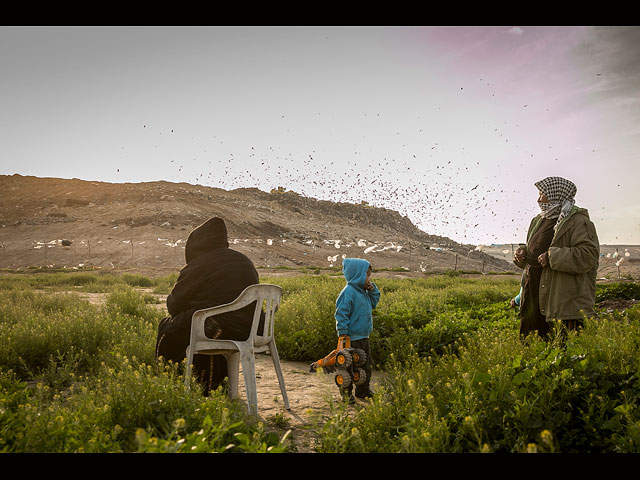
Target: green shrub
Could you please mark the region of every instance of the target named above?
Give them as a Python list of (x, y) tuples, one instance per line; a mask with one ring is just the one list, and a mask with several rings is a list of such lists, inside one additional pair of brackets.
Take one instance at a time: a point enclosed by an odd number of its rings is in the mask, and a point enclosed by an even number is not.
[(159, 320), (164, 313), (144, 303), (143, 296), (130, 287), (120, 286), (109, 294), (103, 307), (92, 305), (75, 294), (39, 294), (32, 291), (20, 291), (10, 290), (0, 291), (0, 329), (0, 367), (13, 370), (22, 378), (38, 376), (44, 371), (64, 370), (70, 368), (64, 365), (71, 361), (79, 371), (90, 371), (103, 361), (107, 361), (114, 352), (135, 356), (147, 362), (152, 362), (155, 356), (155, 337)]
[(212, 451), (282, 451), (286, 449), (278, 438), (245, 420), (244, 406), (229, 401), (221, 389), (204, 399), (196, 390), (185, 390), (181, 375), (172, 367), (140, 364), (118, 356), (118, 367), (104, 366), (92, 376), (81, 378), (64, 392), (58, 392), (39, 382), (30, 392), (12, 381), (0, 382), (0, 452), (79, 452)]
[(300, 361), (314, 361), (326, 355), (336, 347), (337, 341), (334, 316), (336, 299), (343, 285), (339, 280), (324, 276), (317, 278), (303, 286), (299, 284), (296, 289), (287, 290), (276, 315), (275, 331), (279, 355), (284, 359)]
[(324, 426), (319, 452), (583, 452), (640, 452), (640, 413), (636, 407), (640, 392), (638, 353), (639, 325), (615, 320), (588, 321), (583, 332), (570, 335), (566, 345), (557, 340), (545, 342), (533, 335), (521, 342), (516, 329), (505, 329), (499, 334), (492, 328), (481, 329), (464, 335), (441, 355), (426, 356), (414, 355), (409, 360), (394, 362), (390, 368), (389, 381), (369, 407), (346, 416), (336, 411)]
[(640, 300), (640, 283), (634, 282), (617, 282), (619, 283), (603, 284), (598, 284), (596, 287), (596, 303), (606, 300), (613, 299), (627, 299)]
[[(513, 311), (507, 311), (507, 302), (517, 291), (518, 286), (517, 279), (503, 278), (499, 280), (471, 279), (438, 276), (420, 279), (374, 279), (381, 292), (380, 301), (374, 313), (374, 329), (371, 336), (372, 356), (377, 367), (383, 367), (392, 351), (402, 356), (411, 343), (419, 352), (429, 352), (432, 348), (440, 349), (456, 340), (466, 330), (478, 328), (493, 318), (508, 319), (512, 326), (516, 324)], [(277, 314), (275, 328), (279, 354), (282, 359), (311, 362), (323, 357), (335, 348), (337, 343), (337, 334), (335, 330), (335, 300), (345, 284), (344, 278), (334, 278), (327, 276), (312, 277), (266, 278), (262, 282), (280, 284), (284, 290), (283, 301)]]
[(155, 363), (155, 342), (158, 322), (165, 312), (147, 304), (149, 298), (125, 282), (113, 282), (103, 305), (93, 305), (74, 293), (39, 293), (24, 284), (22, 289), (5, 288), (0, 290), (0, 355), (0, 452), (123, 452), (146, 451), (287, 451), (286, 441), (246, 418), (246, 406), (230, 401), (221, 389), (205, 399), (198, 389), (185, 390), (182, 374), (177, 374), (177, 367)]
[[(586, 321), (584, 331), (544, 342), (533, 335), (524, 341), (519, 337), (517, 313), (506, 304), (519, 290), (517, 277), (469, 278), (452, 274), (408, 279), (374, 278), (381, 291), (371, 342), (375, 365), (389, 373), (372, 402), (356, 409), (329, 403), (325, 424), (318, 426), (319, 452), (640, 452), (640, 304)], [(221, 389), (205, 399), (197, 389), (186, 391), (176, 365), (156, 364), (154, 352), (158, 322), (166, 313), (153, 305), (155, 297), (135, 287), (153, 288), (155, 294), (169, 292), (178, 274), (152, 280), (138, 275), (123, 276), (85, 273), (43, 273), (0, 277), (0, 452), (189, 452), (212, 451), (287, 452), (288, 440), (245, 418), (245, 406), (229, 400)], [(337, 338), (334, 319), (335, 301), (345, 281), (338, 273), (331, 275), (262, 278), (262, 282), (280, 284), (285, 291), (276, 319), (276, 338), (281, 359), (313, 362), (335, 349)], [(637, 284), (625, 282), (598, 287), (598, 299), (635, 298)], [(93, 305), (69, 291), (106, 291), (104, 305)]]

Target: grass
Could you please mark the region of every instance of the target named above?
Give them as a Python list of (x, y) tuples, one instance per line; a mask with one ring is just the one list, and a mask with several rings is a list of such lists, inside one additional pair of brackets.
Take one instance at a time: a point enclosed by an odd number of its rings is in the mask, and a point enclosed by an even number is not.
[[(375, 367), (387, 371), (387, 380), (369, 405), (355, 408), (328, 403), (324, 423), (315, 427), (319, 438), (316, 449), (321, 452), (640, 452), (640, 304), (623, 312), (599, 310), (599, 318), (586, 321), (584, 331), (544, 342), (536, 337), (519, 338), (517, 312), (506, 307), (509, 299), (518, 292), (518, 279), (512, 276), (468, 278), (459, 274), (407, 279), (374, 278), (383, 295), (375, 314), (371, 343)], [(166, 312), (153, 306), (148, 291), (168, 294), (178, 275), (152, 279), (133, 274), (55, 273), (8, 275), (0, 276), (0, 452), (296, 452), (295, 440), (282, 433), (288, 426), (286, 417), (276, 413), (264, 423), (250, 420), (243, 405), (228, 399), (220, 389), (205, 399), (197, 389), (185, 390), (179, 367), (156, 362), (154, 352), (157, 324)], [(285, 289), (276, 324), (279, 355), (283, 360), (315, 361), (334, 349), (337, 340), (332, 310), (345, 280), (333, 275), (263, 277), (262, 282), (279, 284)], [(638, 298), (638, 283), (622, 282), (597, 286), (598, 301)], [(76, 292), (104, 292), (104, 304), (92, 305)]]
[[(371, 337), (372, 353), (376, 367), (383, 369), (391, 351), (401, 356), (412, 347), (422, 353), (441, 348), (451, 343), (461, 332), (489, 325), (515, 325), (517, 321), (515, 311), (507, 309), (507, 302), (518, 288), (517, 278), (500, 277), (491, 281), (451, 276), (432, 276), (419, 279), (374, 279), (381, 292), (381, 300), (374, 314), (374, 330)], [(335, 348), (337, 340), (334, 320), (335, 300), (344, 285), (344, 279), (325, 276), (312, 277), (287, 277), (278, 279), (264, 278), (264, 282), (281, 284), (285, 293), (277, 318), (278, 352), (283, 359), (300, 361), (318, 360)]]
[(143, 295), (125, 281), (110, 280), (110, 289), (103, 305), (92, 305), (75, 293), (48, 295), (36, 292), (44, 283), (58, 290), (61, 286), (57, 278), (21, 277), (33, 286), (23, 285), (21, 289), (3, 287), (0, 291), (0, 452), (117, 452), (162, 451), (283, 451), (287, 448), (278, 436), (246, 418), (242, 405), (228, 400), (220, 389), (207, 399), (196, 389), (186, 390), (176, 365), (159, 365), (155, 360), (155, 342), (158, 323), (164, 313), (146, 303)]

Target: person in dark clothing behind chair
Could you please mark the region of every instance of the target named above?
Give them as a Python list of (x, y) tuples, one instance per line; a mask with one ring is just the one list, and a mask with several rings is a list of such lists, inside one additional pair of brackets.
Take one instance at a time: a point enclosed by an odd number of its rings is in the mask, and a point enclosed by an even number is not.
[(569, 331), (581, 328), (583, 317), (594, 315), (595, 289), (599, 255), (599, 243), (595, 227), (586, 209), (577, 207), (574, 199), (577, 189), (573, 183), (561, 177), (548, 177), (535, 183), (539, 191), (538, 203), (542, 211), (531, 222), (528, 232), (526, 245), (514, 251), (514, 263), (524, 270), (520, 310), (520, 333), (525, 336), (534, 331), (544, 338), (551, 332), (551, 320), (560, 320)]
[[(185, 247), (186, 264), (180, 272), (178, 279), (167, 299), (167, 308), (170, 316), (160, 320), (156, 345), (156, 356), (178, 363), (182, 362), (186, 357), (186, 349), (189, 345), (192, 314), (197, 310), (216, 306), (232, 302), (246, 287), (259, 283), (259, 276), (252, 261), (245, 255), (229, 248), (226, 225), (221, 218), (214, 217), (194, 229), (188, 237)], [(255, 307), (255, 303), (238, 310), (214, 316), (205, 320), (205, 336), (214, 339), (226, 339), (245, 340), (249, 336)], [(228, 375), (226, 360), (222, 355), (194, 355), (193, 371), (201, 384), (205, 395), (219, 386)], [(257, 332), (262, 332), (264, 321), (263, 313)]]

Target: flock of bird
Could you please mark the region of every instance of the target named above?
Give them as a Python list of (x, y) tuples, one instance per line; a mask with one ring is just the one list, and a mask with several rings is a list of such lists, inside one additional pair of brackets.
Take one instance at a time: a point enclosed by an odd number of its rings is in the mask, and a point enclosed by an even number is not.
[[(519, 179), (506, 171), (512, 168), (528, 169), (537, 158), (530, 152), (518, 152), (509, 165), (483, 165), (482, 151), (477, 160), (465, 147), (441, 140), (436, 142), (417, 139), (416, 151), (411, 152), (411, 140), (424, 133), (421, 128), (402, 139), (401, 131), (394, 132), (401, 142), (394, 156), (363, 152), (355, 142), (352, 152), (344, 151), (343, 158), (328, 158), (326, 154), (315, 149), (301, 153), (292, 153), (289, 146), (259, 146), (248, 144), (244, 150), (218, 155), (205, 148), (199, 158), (177, 162), (173, 159), (169, 162), (182, 182), (195, 168), (204, 170), (192, 174), (189, 182), (229, 190), (245, 187), (256, 187), (266, 191), (282, 186), (304, 196), (337, 202), (362, 203), (394, 210), (406, 216), (418, 227), (429, 234), (447, 236), (461, 243), (469, 243), (479, 228), (489, 229), (496, 244), (507, 238), (524, 237), (530, 219), (536, 212), (536, 192), (528, 180)], [(485, 126), (487, 134), (500, 141), (509, 142), (508, 135), (520, 126), (506, 122)], [(522, 195), (531, 197), (530, 208), (513, 201)], [(208, 139), (218, 146), (225, 142), (218, 135)], [(522, 108), (532, 109), (527, 102)], [(512, 142), (512, 147), (517, 148), (517, 142)]]

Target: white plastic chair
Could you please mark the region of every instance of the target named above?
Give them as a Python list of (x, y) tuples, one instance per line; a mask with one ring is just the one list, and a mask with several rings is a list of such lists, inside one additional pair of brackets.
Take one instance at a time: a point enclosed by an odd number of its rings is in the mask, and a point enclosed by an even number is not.
[[(185, 377), (185, 385), (189, 387), (194, 354), (217, 355), (224, 355), (228, 363), (229, 394), (230, 398), (238, 398), (239, 365), (241, 361), (245, 384), (249, 414), (257, 415), (257, 398), (255, 368), (255, 357), (254, 353), (269, 350), (275, 367), (284, 401), (285, 409), (290, 409), (283, 376), (274, 338), (274, 316), (280, 302), (282, 291), (280, 286), (268, 284), (256, 284), (248, 287), (231, 303), (195, 311), (192, 317), (190, 344), (187, 348), (187, 365)], [(213, 340), (205, 336), (204, 327), (206, 318), (223, 313), (237, 310), (250, 304), (256, 302), (252, 325), (249, 337), (245, 341), (231, 340)], [(263, 335), (258, 335), (257, 330), (263, 305), (266, 301)]]

